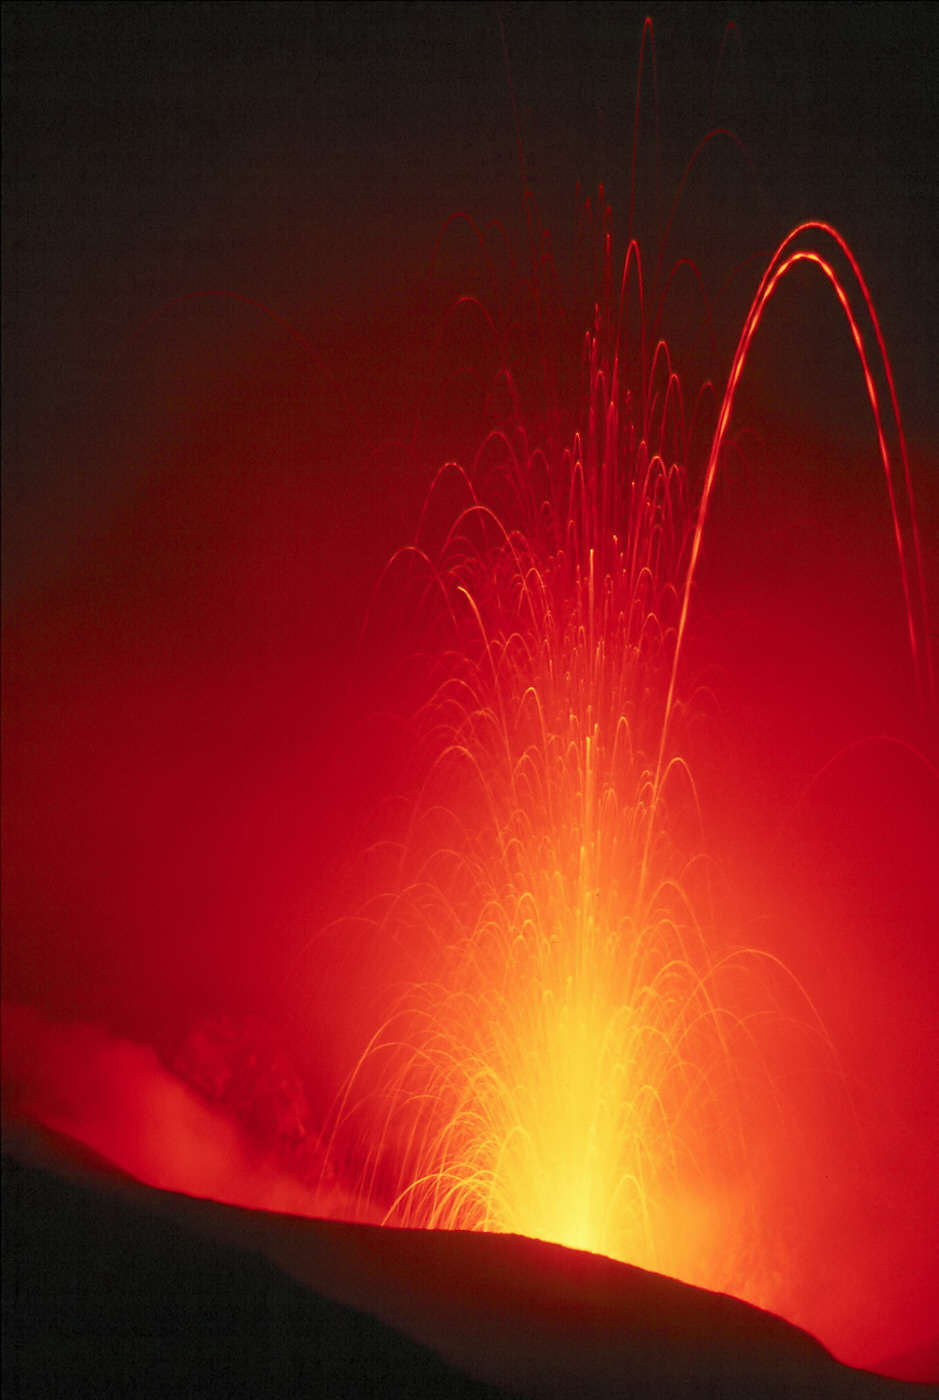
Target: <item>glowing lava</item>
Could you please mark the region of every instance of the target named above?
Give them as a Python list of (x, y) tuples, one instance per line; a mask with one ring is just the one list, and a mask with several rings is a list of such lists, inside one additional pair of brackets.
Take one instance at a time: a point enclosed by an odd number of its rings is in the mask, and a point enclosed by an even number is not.
[[(772, 1297), (772, 1253), (763, 1237), (766, 1200), (753, 1188), (754, 1144), (774, 1126), (780, 1078), (807, 1050), (819, 1073), (829, 1052), (810, 1002), (775, 959), (751, 949), (731, 949), (714, 926), (694, 783), (680, 738), (695, 697), (683, 695), (679, 664), (709, 505), (749, 347), (781, 278), (803, 261), (822, 271), (845, 313), (862, 367), (889, 491), (915, 668), (924, 694), (932, 688), (922, 629), (925, 613), (908, 471), (901, 513), (887, 429), (907, 465), (892, 380), (870, 298), (851, 252), (833, 228), (805, 223), (778, 247), (752, 300), (719, 405), (709, 385), (688, 396), (664, 340), (647, 356), (641, 257), (634, 241), (627, 250), (618, 296), (598, 305), (583, 354), (583, 424), (558, 454), (530, 447), (519, 413), (489, 436), (469, 473), (451, 463), (438, 474), (424, 517), (434, 517), (436, 495), (460, 496), (438, 540), (429, 524), (396, 561), (440, 648), (420, 735), (428, 759), (397, 886), (377, 916), (382, 941), (408, 949), (416, 965), (433, 970), (409, 986), (357, 1065), (333, 1119), (334, 1149), (356, 1126), (371, 1142), (360, 1185), (363, 1199), (385, 1196), (388, 1223), (515, 1232), (603, 1253), (767, 1302)], [(887, 389), (878, 391), (867, 342), (872, 333)], [(640, 327), (627, 322), (631, 278), (639, 291)], [(691, 460), (704, 425), (704, 461)], [(511, 373), (503, 370), (510, 400), (519, 404)]]

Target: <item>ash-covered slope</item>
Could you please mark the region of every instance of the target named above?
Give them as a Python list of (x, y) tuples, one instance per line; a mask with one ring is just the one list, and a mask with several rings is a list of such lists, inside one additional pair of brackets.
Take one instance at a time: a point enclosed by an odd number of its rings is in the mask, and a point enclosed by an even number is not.
[(927, 1390), (841, 1367), (810, 1335), (747, 1304), (601, 1258), (515, 1237), (381, 1229), (246, 1210), (144, 1187), (65, 1138), (21, 1127), (5, 1130), (3, 1263), (4, 1391), (10, 1397), (47, 1395), (420, 1397), (431, 1396), (657, 1397), (879, 1397), (925, 1394)]

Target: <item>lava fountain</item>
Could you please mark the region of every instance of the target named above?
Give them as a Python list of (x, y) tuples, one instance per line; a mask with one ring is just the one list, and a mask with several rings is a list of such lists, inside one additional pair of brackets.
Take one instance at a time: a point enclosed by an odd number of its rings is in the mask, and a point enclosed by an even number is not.
[(868, 289), (846, 241), (825, 223), (794, 228), (770, 259), (750, 306), (721, 396), (707, 383), (688, 393), (672, 350), (655, 332), (638, 243), (629, 242), (618, 282), (612, 276), (612, 239), (601, 233), (602, 296), (583, 346), (580, 421), (566, 445), (554, 451), (530, 443), (510, 366), (499, 372), (510, 410), (481, 446), (470, 470), (447, 463), (431, 488), (417, 541), (394, 558), (384, 588), (398, 588), (431, 637), (431, 692), (417, 729), (423, 772), (394, 888), (372, 912), (380, 945), (405, 947), (419, 969), (362, 1056), (337, 1106), (330, 1129), (334, 1149), (355, 1130), (369, 1142), (360, 1182), (363, 1200), (385, 1196), (389, 1224), (513, 1232), (579, 1247), (772, 1303), (774, 1276), (752, 1150), (793, 1097), (782, 1085), (798, 1063), (837, 1081), (837, 1060), (805, 991), (771, 954), (727, 944), (709, 896), (707, 848), (682, 732), (697, 701), (684, 691), (680, 665), (713, 488), (726, 450), (738, 383), (773, 293), (792, 268), (808, 263), (826, 279), (847, 320), (864, 378), (890, 501), (912, 659), (924, 702), (932, 697), (922, 572), (909, 471), (889, 362)]

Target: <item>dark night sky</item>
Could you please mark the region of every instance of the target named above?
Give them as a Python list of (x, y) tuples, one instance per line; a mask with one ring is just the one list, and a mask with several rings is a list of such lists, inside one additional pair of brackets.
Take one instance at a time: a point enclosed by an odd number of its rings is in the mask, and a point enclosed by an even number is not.
[[(223, 804), (244, 755), (262, 772), (286, 763), (304, 733), (327, 734), (348, 707), (342, 683), (324, 686), (290, 657), (327, 656), (346, 686), (365, 688), (348, 655), (373, 582), (389, 552), (408, 537), (429, 475), (443, 454), (472, 452), (487, 424), (481, 412), (435, 386), (447, 378), (430, 351), (450, 294), (480, 281), (457, 230), (438, 281), (423, 285), (439, 229), (456, 210), (503, 221), (516, 248), (525, 247), (519, 168), (497, 7), (486, 5), (11, 5), (5, 6), (4, 612), (12, 621), (13, 705), (63, 737), (77, 722), (76, 688), (88, 696), (87, 762), (95, 750), (94, 694), (109, 685), (130, 696), (162, 684), (157, 766), (180, 773), (205, 748), (212, 694), (240, 685), (243, 694), (210, 770)], [(824, 216), (845, 233), (869, 278), (895, 367), (921, 504), (928, 569), (936, 576), (936, 263), (933, 244), (936, 24), (931, 7), (911, 5), (705, 6), (655, 5), (660, 143), (655, 147), (652, 103), (644, 102), (638, 227), (661, 228), (653, 177), (670, 193), (696, 141), (713, 125), (732, 124), (752, 156), (753, 177), (730, 145), (717, 143), (688, 190), (668, 252), (693, 254), (713, 286), (740, 266), (724, 302), (722, 354), (728, 354), (763, 259), (800, 218)], [(564, 280), (573, 264), (579, 180), (588, 193), (605, 180), (617, 230), (624, 228), (641, 7), (512, 5), (502, 14), (528, 171)], [(844, 568), (860, 557), (895, 621), (900, 615), (883, 490), (855, 359), (832, 295), (815, 287), (778, 297), (750, 372), (747, 407), (785, 442), (816, 436), (818, 457), (862, 444), (864, 467), (805, 477), (810, 519), (843, 536)], [(768, 596), (791, 581), (772, 572), (729, 478), (723, 546), (718, 517), (710, 557), (742, 561), (725, 586)], [(343, 823), (338, 808), (382, 787), (374, 752), (350, 776), (319, 770), (316, 758), (314, 844)], [(316, 360), (254, 306), (192, 296), (221, 289), (265, 305), (307, 339)], [(296, 867), (306, 861), (308, 798), (298, 777), (291, 818)], [(408, 436), (419, 407), (432, 427), (410, 460), (381, 443)], [(857, 498), (868, 511), (852, 540), (843, 507)], [(186, 802), (182, 777), (163, 794), (171, 810)], [(172, 757), (174, 733), (190, 735), (181, 767)], [(823, 726), (805, 772), (826, 756)], [(889, 723), (879, 712), (857, 718), (861, 729)], [(717, 67), (726, 24), (738, 24)], [(56, 922), (44, 893), (42, 923)], [(43, 720), (32, 691), (52, 708)]]
[[(132, 692), (178, 672), (190, 689), (243, 685), (244, 698), (228, 742), (269, 764), (268, 690), (305, 696), (307, 729), (326, 734), (346, 705), (286, 657), (318, 653), (341, 669), (374, 579), (390, 551), (408, 537), (429, 474), (444, 454), (472, 452), (487, 422), (446, 391), (444, 416), (409, 463), (377, 443), (405, 437), (447, 377), (429, 352), (450, 294), (480, 283), (456, 233), (450, 270), (421, 291), (439, 229), (456, 210), (503, 221), (517, 249), (525, 247), (519, 168), (497, 7), (464, 5), (5, 6), (4, 611), (32, 647), (21, 692), (38, 685), (63, 726), (74, 722), (76, 680), (92, 697), (103, 675)], [(695, 143), (712, 125), (731, 124), (749, 149), (753, 177), (728, 143), (717, 144), (687, 191), (669, 254), (692, 253), (713, 285), (742, 264), (723, 303), (721, 354), (729, 353), (761, 262), (800, 218), (824, 216), (849, 238), (869, 279), (891, 352), (913, 454), (930, 570), (936, 569), (936, 263), (933, 244), (936, 23), (926, 5), (663, 6), (653, 6), (661, 110), (658, 147), (651, 103), (644, 103), (638, 228), (654, 233), (663, 224), (654, 179), (670, 194)], [(574, 263), (578, 181), (589, 192), (605, 181), (617, 230), (624, 228), (641, 7), (511, 5), (503, 16), (527, 169), (564, 280)], [(900, 616), (883, 493), (855, 359), (832, 296), (814, 286), (778, 298), (751, 371), (748, 405), (783, 440), (817, 436), (819, 455), (863, 444), (865, 468), (825, 474), (824, 500), (806, 477), (811, 516), (848, 538), (843, 507), (854, 496), (870, 505), (854, 556), (883, 571), (894, 617)], [(724, 546), (717, 518), (711, 556), (745, 559), (744, 538), (760, 538), (730, 481)], [(179, 680), (160, 728), (169, 755), (174, 728), (204, 747), (205, 708), (187, 711)], [(208, 291), (229, 291), (267, 306), (309, 341), (317, 363), (257, 309), (218, 300), (174, 301)], [(321, 837), (363, 775), (318, 780)], [(756, 546), (752, 574), (731, 572), (728, 588), (784, 587)], [(282, 714), (283, 764), (302, 725), (300, 698), (289, 724)], [(726, 23), (735, 20), (738, 30), (717, 66)], [(298, 864), (306, 800), (296, 796)]]
[[(367, 319), (394, 321), (444, 219), (458, 208), (520, 228), (518, 167), (496, 6), (484, 5), (10, 5), (4, 6), (5, 202), (4, 576), (8, 608), (33, 581), (49, 577), (145, 469), (136, 424), (130, 425), (131, 448), (116, 435), (129, 398), (115, 383), (135, 329), (171, 297), (221, 287), (265, 302), (306, 332), (349, 383), (343, 351), (355, 351), (350, 375), (388, 381), (369, 361)], [(936, 275), (933, 248), (936, 24), (930, 7), (914, 5), (662, 5), (655, 6), (665, 189), (709, 123), (729, 121), (751, 150), (759, 185), (739, 181), (709, 168), (710, 192), (697, 195), (696, 254), (716, 243), (752, 256), (804, 215), (824, 214), (843, 230), (867, 269), (894, 356), (911, 434), (937, 440), (934, 394)], [(577, 179), (590, 191), (603, 179), (622, 228), (627, 200), (625, 177), (642, 6), (507, 6), (504, 21), (532, 184), (560, 247), (572, 223)], [(742, 52), (732, 42), (713, 95), (723, 28), (730, 19), (739, 23)], [(160, 406), (148, 400), (136, 410), (151, 417)]]

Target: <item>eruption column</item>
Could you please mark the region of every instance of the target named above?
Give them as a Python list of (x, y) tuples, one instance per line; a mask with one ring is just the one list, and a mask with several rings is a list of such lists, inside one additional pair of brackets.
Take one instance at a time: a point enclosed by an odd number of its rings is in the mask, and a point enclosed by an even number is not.
[[(772, 257), (745, 320), (716, 418), (696, 505), (687, 462), (691, 433), (669, 347), (659, 340), (638, 399), (623, 388), (622, 321), (600, 305), (585, 349), (585, 424), (559, 456), (531, 449), (520, 421), (490, 434), (469, 474), (451, 463), (439, 473), (430, 496), (456, 486), (464, 496), (439, 546), (421, 539), (397, 558), (418, 580), (418, 605), (448, 628), (422, 727), (431, 757), (401, 865), (401, 883), (378, 918), (382, 938), (413, 950), (431, 974), (414, 980), (365, 1052), (337, 1108), (332, 1130), (336, 1145), (363, 1114), (371, 1125), (362, 1194), (386, 1189), (389, 1223), (519, 1232), (667, 1270), (698, 1282), (764, 1296), (760, 1186), (752, 1177), (750, 1144), (781, 1109), (775, 1070), (805, 1044), (825, 1045), (807, 998), (787, 1030), (781, 1008), (795, 985), (774, 957), (723, 947), (698, 914), (706, 874), (692, 774), (676, 743), (691, 702), (680, 694), (680, 660), (711, 496), (749, 348), (774, 291), (793, 266), (814, 264), (830, 282), (849, 323), (865, 379), (890, 498), (914, 666), (925, 694), (933, 683), (920, 627), (925, 607), (908, 469), (890, 367), (867, 288), (843, 238), (825, 224), (795, 228)], [(911, 576), (881, 404), (857, 317), (832, 262), (798, 241), (815, 233), (834, 241), (850, 268), (875, 330), (903, 460), (916, 568)], [(621, 306), (632, 269), (643, 298), (640, 250), (631, 242), (624, 265)], [(734, 1206), (713, 1207), (716, 1182), (733, 1183)], [(490, 504), (479, 484), (489, 475), (509, 509)], [(708, 1197), (712, 1222), (704, 1225), (694, 1203)]]

